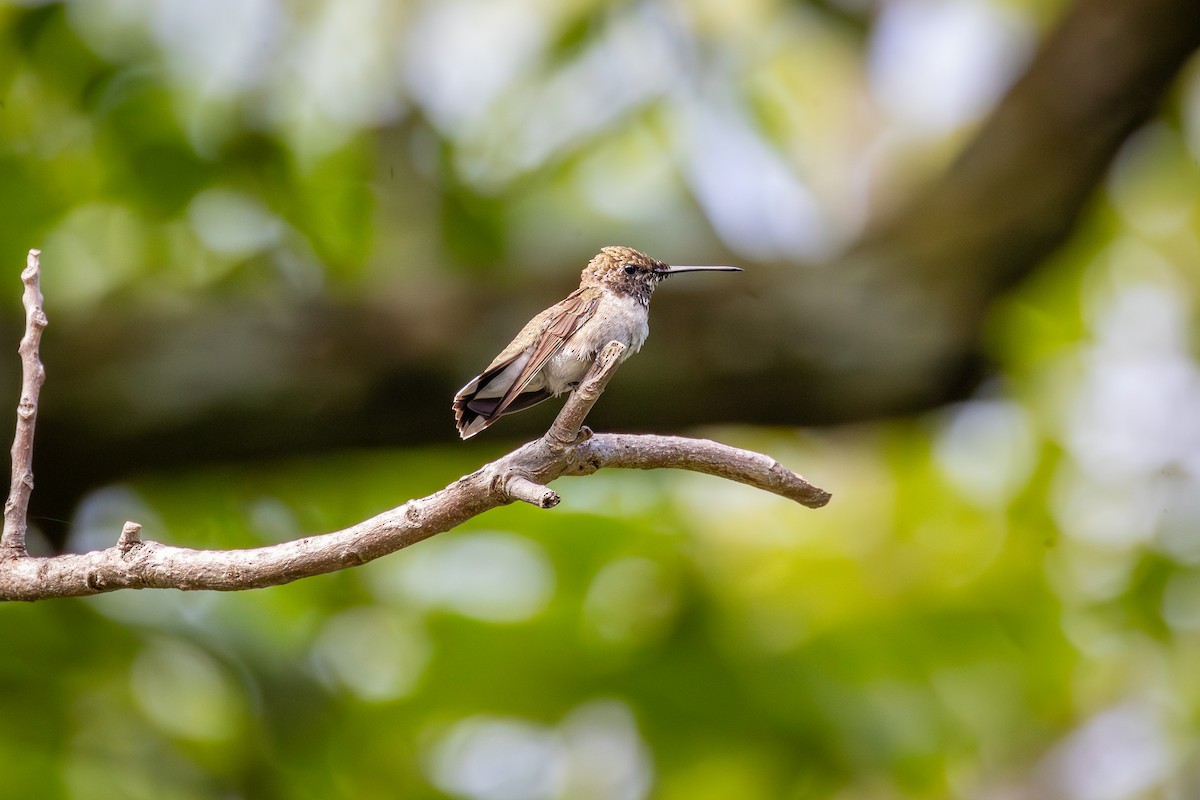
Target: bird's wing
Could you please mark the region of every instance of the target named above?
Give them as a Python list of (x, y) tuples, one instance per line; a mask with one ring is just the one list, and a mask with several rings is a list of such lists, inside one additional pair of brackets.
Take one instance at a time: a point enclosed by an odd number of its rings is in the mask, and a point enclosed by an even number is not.
[[(544, 386), (530, 391), (529, 386), (544, 365), (594, 313), (600, 298), (594, 291), (578, 289), (561, 302), (535, 316), (517, 336), (480, 375), (468, 382), (455, 396), (453, 406), (457, 426), (462, 437), (466, 439), (487, 427), (505, 413), (521, 410), (550, 397), (552, 393)], [(498, 383), (504, 383), (508, 373), (515, 373), (502, 392), (492, 386)], [(526, 343), (532, 338), (532, 345)]]
[(583, 325), (594, 314), (599, 302), (599, 294), (580, 288), (561, 302), (547, 310), (544, 332), (537, 339), (524, 366), (500, 400), (492, 416), (499, 416), (505, 413), (547, 362)]

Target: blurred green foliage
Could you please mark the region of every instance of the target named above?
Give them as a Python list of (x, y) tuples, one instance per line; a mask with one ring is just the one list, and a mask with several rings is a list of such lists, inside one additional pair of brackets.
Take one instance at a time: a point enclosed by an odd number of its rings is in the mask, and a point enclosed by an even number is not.
[[(1133, 140), (1069, 247), (993, 308), (987, 332), (996, 375), (970, 401), (924, 415), (820, 432), (745, 426), (704, 431), (716, 439), (767, 452), (835, 493), (830, 507), (812, 512), (740, 486), (689, 474), (611, 472), (561, 483), (564, 504), (550, 513), (515, 505), (362, 568), (262, 591), (227, 594), (120, 592), (87, 600), (0, 606), (0, 771), (6, 796), (38, 798), (219, 798), (450, 797), (474, 800), (1009, 798), (1180, 798), (1196, 796), (1200, 620), (1200, 387), (1195, 320), (1200, 258), (1200, 81), (1192, 69), (1170, 114)], [(782, 243), (736, 230), (702, 186), (701, 168), (732, 158), (731, 179), (772, 158), (794, 166), (840, 236), (857, 230), (860, 154), (871, 149), (885, 201), (951, 157), (966, 121), (921, 138), (895, 119), (869, 135), (865, 62), (873, 20), (847, 4), (683, 3), (693, 81), (656, 67), (656, 4), (553, 3), (469, 4), (222, 4), (214, 18), (178, 2), (0, 5), (0, 262), (19, 265), (29, 243), (44, 241), (55, 324), (67, 327), (128, 304), (176, 311), (257, 294), (298, 303), (319, 295), (406, 296), (483, 278), (501, 256), (539, 271), (533, 251), (578, 255), (579, 243), (612, 231), (699, 253), (742, 244), (757, 258), (796, 256)], [(155, 539), (192, 547), (249, 547), (339, 528), (438, 488), (505, 450), (494, 443), (389, 452), (334, 452), (282, 463), (208, 465), (148, 472), (90, 493), (71, 519), (71, 548), (108, 547), (129, 517)], [(477, 50), (475, 13), (509, 33), (481, 67), (456, 73), (438, 57)], [(1056, 4), (981, 3), (1040, 30)], [(696, 96), (735, 119), (716, 146), (701, 136), (715, 121)], [(606, 102), (559, 115), (581, 94), (572, 78)]]
[[(925, 533), (929, 454), (897, 459), (893, 467), (846, 464), (848, 458), (870, 460), (872, 449), (847, 438), (727, 430), (722, 438), (745, 444), (771, 442), (794, 463), (813, 464), (844, 491), (827, 511), (815, 513), (751, 490), (692, 475), (616, 473), (565, 483), (565, 506), (550, 514), (523, 507), (503, 508), (403, 554), (358, 569), (267, 591), (221, 595), (118, 593), (89, 600), (4, 608), (7, 688), (30, 708), (8, 716), (11, 741), (22, 741), (24, 723), (48, 728), (37, 767), (10, 748), (14, 792), (43, 797), (91, 794), (86, 785), (114, 787), (114, 797), (440, 795), (429, 782), (451, 788), (488, 765), (522, 792), (537, 784), (513, 732), (487, 744), (470, 737), (479, 716), (533, 725), (551, 742), (566, 735), (564, 718), (588, 709), (606, 711), (593, 721), (598, 750), (565, 756), (552, 745), (544, 769), (598, 782), (612, 768), (605, 749), (624, 747), (642, 755), (627, 768), (665, 797), (814, 796), (861, 781), (893, 785), (911, 796), (951, 796), (950, 776), (982, 758), (1021, 759), (1036, 752), (1070, 713), (1067, 690), (1076, 660), (1058, 627), (1058, 603), (1040, 575), (1046, 546), (1033, 526), (992, 532), (986, 558), (977, 541), (958, 543)], [(352, 454), (258, 472), (224, 468), (169, 478), (153, 476), (97, 494), (80, 511), (75, 535), (100, 542), (124, 513), (146, 520), (166, 539), (202, 546), (250, 546), (349, 524), (468, 468), (472, 459), (459, 449), (394, 455)], [(892, 534), (860, 527), (880, 494), (890, 497), (898, 521)], [(940, 512), (988, 527), (969, 506), (952, 499), (939, 501)]]

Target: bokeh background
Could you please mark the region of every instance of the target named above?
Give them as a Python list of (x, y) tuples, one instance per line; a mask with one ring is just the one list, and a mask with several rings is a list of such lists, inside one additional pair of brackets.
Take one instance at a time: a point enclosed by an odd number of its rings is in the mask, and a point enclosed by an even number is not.
[[(743, 275), (681, 277), (657, 293), (650, 342), (619, 374), (588, 421), (597, 429), (693, 433), (768, 452), (835, 494), (819, 512), (703, 475), (611, 472), (556, 484), (565, 501), (552, 512), (510, 506), (368, 566), (279, 588), (225, 595), (143, 591), (0, 608), (0, 778), (5, 796), (36, 798), (463, 798), (467, 800), (809, 799), (1178, 800), (1200, 796), (1200, 377), (1196, 308), (1200, 270), (1200, 13), (1188, 0), (352, 0), (96, 0), (0, 4), (0, 273), (0, 333), (15, 349), (21, 330), (19, 273), (29, 247), (43, 249), (48, 375), (37, 436), (33, 546), (39, 553), (110, 546), (126, 518), (141, 521), (147, 537), (190, 547), (248, 547), (342, 527), (443, 485), (545, 429), (555, 404), (513, 417), (464, 445), (453, 430), (449, 399), (533, 313), (564, 296), (599, 246), (626, 243), (673, 263), (740, 263)], [(18, 398), (16, 353), (0, 365), (0, 397)]]

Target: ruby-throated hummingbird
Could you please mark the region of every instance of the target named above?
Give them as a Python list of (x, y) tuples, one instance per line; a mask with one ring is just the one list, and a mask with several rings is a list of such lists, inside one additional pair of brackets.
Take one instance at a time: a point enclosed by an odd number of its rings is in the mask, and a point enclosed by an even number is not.
[(603, 248), (582, 271), (580, 286), (565, 299), (535, 316), (481, 374), (469, 381), (456, 395), (452, 403), (459, 432), (463, 439), (473, 436), (506, 414), (516, 412), (576, 387), (593, 363), (599, 351), (614, 340), (626, 345), (621, 361), (638, 351), (648, 336), (649, 299), (660, 281), (673, 274), (696, 271), (742, 271), (736, 266), (671, 266), (625, 246), (611, 246)]

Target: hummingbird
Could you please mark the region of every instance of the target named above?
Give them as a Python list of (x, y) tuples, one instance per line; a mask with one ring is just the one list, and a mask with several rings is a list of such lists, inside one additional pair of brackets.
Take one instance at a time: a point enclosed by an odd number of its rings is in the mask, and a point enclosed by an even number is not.
[(649, 302), (658, 283), (673, 274), (702, 271), (743, 271), (734, 266), (671, 266), (626, 246), (606, 246), (582, 269), (580, 286), (563, 300), (534, 316), (482, 373), (472, 379), (454, 396), (453, 407), (458, 432), (464, 440), (482, 431), (504, 415), (520, 411), (577, 387), (600, 352), (612, 340), (626, 345), (621, 362), (640, 349), (648, 335)]

